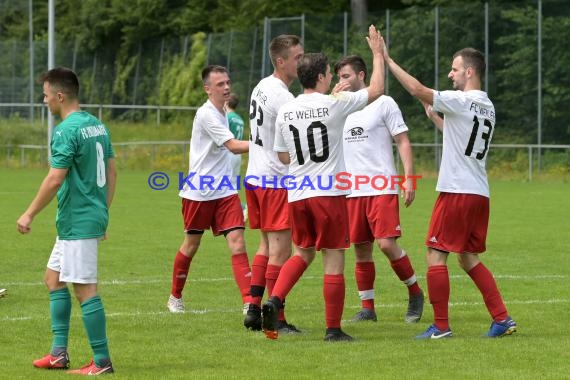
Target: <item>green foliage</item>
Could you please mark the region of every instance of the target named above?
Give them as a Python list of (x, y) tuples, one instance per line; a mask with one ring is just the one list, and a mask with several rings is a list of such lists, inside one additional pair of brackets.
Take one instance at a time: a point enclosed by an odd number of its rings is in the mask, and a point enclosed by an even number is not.
[[(56, 65), (75, 66), (82, 83), (82, 102), (107, 104), (179, 104), (197, 106), (205, 99), (199, 80), (200, 65), (219, 64), (229, 67), (234, 91), (244, 100), (261, 77), (262, 57), (265, 45), (263, 24), (265, 17), (272, 19), (270, 33), (304, 33), (306, 51), (324, 51), (333, 64), (344, 52), (344, 11), (350, 11), (350, 4), (345, 0), (307, 2), (303, 0), (180, 0), (165, 1), (141, 0), (127, 2), (120, 0), (57, 0), (56, 5)], [(485, 47), (485, 0), (381, 0), (369, 3), (369, 22), (378, 25), (386, 34), (386, 16), (390, 16), (390, 29), (386, 36), (392, 55), (400, 65), (428, 86), (444, 90), (450, 88), (447, 77), (452, 53), (468, 45), (483, 50), (488, 47), (488, 80), (485, 84), (497, 110), (497, 126), (494, 143), (533, 143), (537, 141), (538, 114), (538, 12), (536, 0), (488, 0), (489, 38)], [(549, 144), (570, 144), (570, 108), (566, 106), (570, 99), (570, 77), (567, 73), (570, 62), (570, 51), (566, 46), (570, 36), (570, 3), (563, 0), (543, 0), (542, 5), (542, 142)], [(0, 1), (0, 51), (0, 102), (29, 102), (29, 65), (27, 5), (25, 1)], [(47, 52), (47, 1), (33, 1), (34, 12), (35, 76), (44, 70)], [(395, 98), (412, 128), (424, 128), (422, 107), (389, 76), (388, 93)], [(348, 53), (360, 53), (370, 62), (363, 31), (352, 23), (348, 15)], [(115, 110), (111, 117), (140, 121), (145, 112)], [(435, 58), (435, 5), (438, 5), (439, 41)], [(305, 19), (305, 29), (287, 17)], [(194, 34), (192, 52), (188, 54), (187, 39)], [(296, 82), (291, 89), (296, 95), (301, 89)], [(247, 105), (243, 100), (239, 113), (247, 112)], [(433, 134), (427, 133), (425, 142), (432, 142)], [(38, 87), (33, 100), (40, 100)]]
[(174, 56), (171, 61), (167, 63), (162, 75), (159, 92), (158, 104), (173, 105), (198, 105), (204, 102), (206, 97), (203, 90), (203, 86), (201, 78), (201, 71), (205, 65), (206, 61), (206, 47), (204, 43), (206, 36), (204, 33), (197, 33), (192, 36), (192, 44), (189, 63), (181, 56)]

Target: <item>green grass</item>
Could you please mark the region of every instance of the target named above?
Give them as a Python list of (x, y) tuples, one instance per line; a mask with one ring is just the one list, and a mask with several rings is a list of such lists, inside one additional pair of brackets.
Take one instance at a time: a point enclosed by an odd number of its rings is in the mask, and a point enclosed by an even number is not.
[[(352, 343), (328, 344), (324, 342), (324, 309), (322, 297), (322, 264), (318, 257), (287, 298), (287, 319), (305, 332), (299, 336), (283, 336), (272, 342), (259, 333), (248, 332), (242, 327), (241, 300), (231, 274), (230, 257), (223, 238), (206, 234), (193, 264), (184, 295), (189, 312), (180, 316), (167, 313), (165, 305), (169, 292), (173, 258), (183, 237), (179, 198), (174, 184), (164, 191), (151, 191), (147, 184), (148, 171), (120, 171), (116, 199), (111, 211), (109, 240), (100, 245), (100, 293), (106, 308), (110, 348), (117, 378), (148, 379), (166, 378), (287, 379), (537, 379), (560, 379), (570, 377), (570, 332), (566, 320), (570, 310), (568, 218), (570, 185), (564, 183), (492, 181), (491, 219), (488, 240), (488, 251), (482, 259), (495, 275), (510, 313), (519, 324), (519, 331), (511, 337), (493, 340), (483, 338), (491, 321), (476, 288), (451, 257), (449, 264), (451, 279), (450, 317), (455, 338), (443, 341), (414, 341), (413, 336), (424, 331), (432, 320), (432, 309), (427, 303), (423, 320), (417, 326), (403, 323), (407, 294), (376, 247), (377, 271), (376, 289), (379, 318), (378, 323), (344, 324), (345, 331), (358, 339)], [(50, 350), (51, 338), (47, 292), (42, 283), (43, 273), (55, 236), (54, 218), (55, 202), (35, 219), (30, 236), (16, 233), (15, 222), (33, 197), (46, 170), (0, 169), (2, 260), (0, 267), (0, 287), (8, 287), (9, 295), (0, 300), (0, 378), (68, 378), (65, 373), (33, 369), (31, 361)], [(420, 180), (415, 205), (401, 212), (404, 235), (400, 242), (412, 258), (421, 286), (425, 289), (424, 237), (435, 197), (434, 180)], [(69, 349), (73, 367), (86, 363), (92, 356), (84, 333), (78, 304), (74, 301)], [(353, 250), (346, 254), (346, 279), (347, 287), (344, 319), (348, 319), (360, 308), (353, 272), (354, 265)], [(245, 230), (250, 260), (258, 244), (257, 232)]]

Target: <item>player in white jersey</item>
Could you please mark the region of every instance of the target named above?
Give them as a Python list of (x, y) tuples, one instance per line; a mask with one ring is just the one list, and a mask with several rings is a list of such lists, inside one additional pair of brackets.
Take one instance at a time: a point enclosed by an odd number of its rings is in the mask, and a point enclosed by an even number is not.
[[(437, 91), (426, 87), (396, 64), (389, 56), (387, 48), (383, 49), (384, 58), (392, 73), (408, 92), (423, 102), (428, 116), (443, 133), (443, 147), (442, 160), (436, 190), (440, 192), (434, 208), (426, 241), (428, 266), (427, 281), (430, 301), (434, 311), (434, 323), (417, 339), (437, 339), (451, 337), (452, 332), (449, 326), (448, 309), (450, 290), (449, 276), (446, 264), (449, 252), (457, 253), (459, 265), (472, 279), (482, 294), (486, 306), (493, 320), (487, 335), (491, 337), (499, 337), (512, 334), (517, 328), (515, 321), (509, 316), (494, 278), (492, 274), (479, 259), (479, 254), (484, 252), (489, 216), (489, 193), (485, 166), (487, 153), (495, 125), (495, 110), (486, 93), (481, 90), (481, 76), (485, 71), (485, 59), (482, 53), (472, 48), (465, 48), (454, 54), (449, 76), (455, 91)], [(443, 113), (444, 117), (440, 117), (437, 112)]]
[(242, 296), (244, 304), (248, 302), (250, 268), (243, 235), (244, 225), (243, 213), (232, 174), (231, 155), (248, 152), (249, 142), (235, 139), (229, 128), (223, 107), (230, 94), (231, 83), (226, 67), (211, 65), (203, 69), (202, 74), (204, 89), (209, 98), (197, 111), (193, 122), (190, 152), (190, 170), (180, 194), (182, 198), (182, 211), (184, 222), (185, 238), (174, 260), (171, 295), (166, 306), (172, 312), (184, 312), (185, 308), (182, 299), (182, 294), (191, 262), (198, 249), (204, 230), (211, 228), (215, 236), (224, 234), (232, 257), (232, 266), (234, 278)]
[[(266, 285), (270, 295), (283, 264), (291, 256), (291, 234), (287, 202), (287, 190), (279, 186), (283, 177), (287, 174), (288, 168), (278, 159), (277, 154), (273, 149), (275, 134), (275, 122), (279, 108), (288, 101), (295, 98), (287, 89), (297, 77), (297, 62), (304, 52), (299, 36), (289, 35), (281, 35), (274, 38), (269, 44), (269, 53), (274, 69), (273, 74), (261, 80), (252, 92), (250, 103), (250, 145), (248, 166), (245, 179), (246, 183), (246, 196), (250, 229), (260, 229), (261, 235), (260, 244), (252, 264), (251, 289), (251, 301), (244, 320), (245, 327), (254, 330), (261, 330), (261, 302)], [(287, 323), (283, 309), (281, 309), (278, 320), (280, 332), (299, 333), (294, 325)]]
[(373, 55), (374, 66), (370, 87), (357, 92), (339, 92), (334, 95), (325, 95), (329, 90), (332, 77), (327, 58), (321, 53), (304, 54), (296, 70), (304, 92), (292, 101), (281, 107), (277, 116), (275, 148), (282, 162), (289, 165), (289, 174), (293, 179), (288, 188), (289, 210), (295, 254), (284, 264), (269, 300), (263, 304), (263, 328), (267, 338), (274, 339), (278, 338), (277, 315), (286, 296), (314, 258), (316, 251), (322, 251), (324, 270), (323, 293), (325, 301), (326, 341), (344, 341), (353, 339), (341, 330), (341, 323), (345, 294), (344, 267), (344, 250), (349, 246), (346, 201), (347, 190), (338, 187), (337, 174), (345, 171), (342, 147), (342, 133), (345, 120), (349, 114), (360, 109), (380, 96), (384, 88), (384, 68), (381, 52), (382, 48), (380, 36), (374, 26), (370, 26), (367, 40)]
[[(409, 298), (405, 321), (409, 323), (419, 322), (423, 311), (424, 295), (418, 284), (410, 259), (404, 250), (398, 245), (396, 240), (401, 234), (397, 188), (387, 184), (392, 183), (398, 174), (394, 162), (392, 150), (392, 141), (396, 142), (407, 180), (403, 184), (402, 194), (406, 208), (413, 203), (415, 195), (415, 184), (413, 180), (413, 161), (411, 145), (407, 133), (408, 129), (396, 102), (389, 96), (383, 95), (362, 110), (349, 115), (344, 125), (344, 142), (343, 146), (346, 169), (353, 179), (357, 176), (368, 179), (353, 188), (347, 200), (347, 205), (350, 228), (350, 241), (354, 246), (356, 259), (355, 277), (362, 306), (361, 310), (353, 317), (352, 321), (377, 320), (374, 304), (375, 263), (373, 257), (373, 245), (374, 239), (390, 262), (391, 267), (400, 280), (407, 286)], [(365, 87), (367, 68), (363, 59), (356, 55), (348, 55), (335, 64), (335, 70), (340, 82), (348, 82), (351, 91), (357, 91)], [(379, 176), (383, 179), (377, 183), (371, 179)]]

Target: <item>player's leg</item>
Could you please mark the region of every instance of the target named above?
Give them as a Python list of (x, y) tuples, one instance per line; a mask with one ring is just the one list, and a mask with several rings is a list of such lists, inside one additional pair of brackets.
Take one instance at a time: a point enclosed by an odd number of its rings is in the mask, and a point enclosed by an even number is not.
[(69, 371), (69, 373), (82, 374), (86, 375), (112, 373), (114, 372), (109, 353), (108, 342), (106, 331), (106, 318), (103, 304), (101, 299), (97, 292), (97, 283), (91, 283), (84, 284), (78, 283), (73, 283), (74, 291), (77, 298), (81, 305), (82, 317), (87, 336), (94, 355), (92, 361), (80, 369)]
[(324, 341), (351, 341), (353, 338), (341, 330), (341, 321), (344, 308), (345, 292), (344, 264), (345, 262), (344, 249), (322, 249), (322, 253), (324, 270), (323, 293), (325, 304), (325, 309), (326, 331)]
[(434, 323), (422, 334), (415, 337), (418, 339), (434, 339), (447, 338), (453, 336), (449, 324), (448, 310), (450, 291), (450, 285), (447, 264), (446, 264), (449, 253), (428, 247), (427, 254), (427, 261), (428, 267), (427, 276), (427, 283), (430, 302), (432, 305), (434, 317)]
[(517, 330), (516, 322), (510, 317), (492, 273), (479, 259), (479, 255), (475, 254), (464, 253), (457, 256), (460, 265), (471, 278), (481, 293), (485, 304), (493, 320), (487, 335), (490, 337), (498, 337), (510, 335)]
[(72, 303), (70, 293), (66, 283), (60, 281), (60, 274), (64, 243), (57, 238), (48, 262), (44, 277), (44, 281), (49, 292), (49, 296), (51, 327), (53, 335), (52, 344), (50, 353), (39, 359), (34, 361), (33, 365), (38, 368), (55, 369), (64, 369), (69, 367), (69, 357), (67, 351)]
[(432, 304), (434, 315), (434, 323), (422, 334), (417, 336), (418, 339), (435, 339), (451, 337), (452, 333), (449, 324), (448, 308), (450, 291), (450, 285), (447, 264), (447, 258), (450, 252), (462, 252), (457, 248), (466, 241), (468, 235), (464, 226), (464, 216), (461, 208), (456, 202), (456, 194), (440, 193), (435, 203), (433, 210), (425, 243), (427, 247), (427, 260), (428, 268), (426, 277), (430, 303)]
[(374, 285), (376, 272), (373, 257), (373, 245), (370, 241), (364, 243), (354, 244), (355, 258), (355, 279), (357, 284), (358, 292), (361, 302), (362, 309), (350, 320), (354, 322), (363, 321), (377, 321), (374, 303), (375, 295)]
[(294, 255), (286, 261), (281, 270), (274, 287), (270, 298), (264, 303), (262, 308), (263, 314), (263, 324), (262, 326), (266, 336), (271, 339), (277, 339), (278, 335), (278, 322), (279, 310), (283, 308), (283, 303), (287, 295), (305, 271), (308, 266), (314, 260), (315, 254), (314, 248), (305, 249), (294, 245)]
[(251, 279), (251, 272), (245, 244), (244, 233), (244, 229), (239, 227), (238, 228), (224, 232), (231, 255), (232, 264), (232, 268), (234, 279), (242, 297), (242, 302), (244, 305), (251, 302), (249, 294), (251, 285), (250, 281)]
[(391, 267), (400, 280), (407, 286), (408, 292), (408, 308), (405, 317), (405, 321), (409, 323), (415, 323), (420, 320), (423, 312), (424, 298), (423, 292), (419, 286), (411, 261), (406, 253), (397, 243), (396, 238), (391, 237), (389, 238), (382, 238), (377, 240), (380, 248), (390, 262)]
[(373, 256), (373, 246), (374, 236), (370, 227), (367, 215), (367, 207), (372, 197), (353, 197), (346, 199), (346, 205), (349, 223), (349, 234), (350, 242), (354, 245), (355, 255), (355, 266), (354, 273), (362, 309), (350, 320), (354, 322), (369, 320), (374, 321), (378, 320), (374, 309), (374, 301), (375, 295), (374, 286), (376, 271)]
[(185, 310), (185, 306), (181, 296), (186, 283), (191, 262), (199, 247), (202, 236), (205, 230), (209, 229), (215, 208), (215, 201), (195, 201), (182, 198), (182, 214), (185, 234), (184, 239), (174, 258), (171, 287), (171, 291), (167, 303), (167, 307), (170, 312), (175, 313), (183, 313)]
[(97, 292), (97, 275), (98, 249), (99, 239), (83, 239), (65, 242), (68, 244), (64, 252), (64, 263), (59, 279), (73, 284), (75, 295), (81, 306), (82, 317), (88, 340), (93, 352), (93, 360), (82, 368), (68, 372), (79, 374), (102, 374), (114, 372), (110, 359), (106, 329), (106, 319), (103, 304)]
[[(272, 295), (274, 287), (283, 265), (291, 256), (291, 229), (286, 229), (284, 230), (267, 232), (269, 247), (269, 258), (266, 275), (268, 293)], [(278, 324), (278, 328), (281, 333), (298, 333), (300, 332), (294, 325), (287, 323), (285, 316), (285, 299), (282, 300), (283, 308), (279, 309)]]
[(325, 304), (326, 331), (324, 340), (332, 342), (337, 341), (348, 341), (353, 339), (341, 330), (341, 321), (344, 308), (345, 292), (344, 266), (345, 262), (345, 249), (349, 247), (349, 222), (345, 196), (333, 196), (329, 197), (314, 197), (309, 204), (312, 214), (316, 232), (315, 250), (322, 250), (324, 270), (323, 293)]
[(184, 239), (176, 254), (173, 265), (171, 288), (171, 292), (167, 304), (169, 311), (173, 313), (181, 313), (185, 311), (185, 306), (181, 296), (184, 289), (192, 260), (198, 249), (203, 235), (203, 230), (191, 230), (186, 231)]
[(248, 329), (256, 331), (261, 330), (261, 304), (265, 289), (266, 283), (266, 271), (269, 258), (267, 234), (260, 230), (261, 234), (259, 246), (253, 260), (251, 270), (250, 289), (249, 293), (250, 297), (249, 303), (245, 309), (244, 326)]
[(216, 200), (213, 214), (212, 229), (214, 236), (222, 234), (225, 236), (231, 255), (232, 268), (234, 279), (242, 297), (242, 303), (244, 306), (250, 302), (251, 270), (249, 263), (244, 236), (245, 225), (238, 195), (234, 194), (224, 198)]
[(265, 289), (266, 283), (266, 273), (269, 257), (269, 244), (267, 234), (261, 229), (262, 225), (261, 203), (265, 194), (263, 189), (245, 189), (250, 229), (260, 229), (260, 240), (258, 249), (253, 259), (251, 268), (250, 291), (250, 301), (245, 312), (244, 325), (247, 329), (256, 330), (261, 330), (261, 304)]

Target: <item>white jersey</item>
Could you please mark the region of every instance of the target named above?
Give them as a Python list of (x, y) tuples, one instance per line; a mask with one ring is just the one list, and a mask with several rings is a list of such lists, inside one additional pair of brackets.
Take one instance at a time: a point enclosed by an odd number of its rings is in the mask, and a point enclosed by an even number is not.
[(495, 111), (494, 106), (485, 92), (476, 90), (468, 91), (434, 91), (433, 110), (444, 114), (442, 159), (438, 179), (436, 190), (442, 192), (476, 194), (489, 197), (489, 190), (486, 171), (486, 162), (487, 154), (491, 141), (495, 124)]
[[(252, 92), (250, 103), (250, 132), (249, 157), (245, 181), (253, 185), (269, 187), (276, 187), (272, 179), (276, 176), (278, 181), (287, 174), (288, 170), (287, 166), (280, 162), (276, 153), (273, 149), (275, 137), (275, 123), (278, 111), (281, 106), (287, 102), (294, 99), (294, 96), (290, 93), (286, 84), (277, 77), (270, 75), (259, 82)], [(263, 177), (270, 179), (269, 181), (262, 181)]]
[[(355, 112), (348, 116), (344, 128), (344, 155), (346, 170), (352, 175), (350, 179), (353, 184), (352, 191), (349, 197), (371, 196), (385, 194), (398, 194), (398, 188), (391, 189), (392, 178), (398, 174), (394, 163), (392, 142), (394, 136), (408, 131), (400, 110), (393, 98), (383, 95), (360, 111)], [(375, 189), (371, 183), (359, 184), (358, 190), (354, 184), (356, 175), (366, 176), (371, 179), (376, 176), (380, 176), (388, 182), (378, 180), (375, 187), (385, 187), (385, 189)]]
[(193, 122), (190, 146), (189, 173), (179, 194), (182, 198), (198, 201), (203, 201), (219, 199), (237, 193), (237, 186), (232, 176), (232, 154), (223, 144), (234, 137), (230, 130), (226, 116), (222, 113), (208, 100), (197, 111)]
[(288, 187), (288, 198), (289, 202), (320, 196), (328, 196), (345, 195), (351, 192), (344, 183), (339, 183), (337, 175), (345, 171), (342, 141), (344, 124), (349, 114), (363, 108), (368, 102), (368, 91), (364, 89), (357, 92), (342, 92), (336, 95), (325, 95), (320, 93), (302, 94), (280, 108), (277, 119), (277, 130), (274, 149), (278, 152), (289, 152), (290, 159), (289, 174), (293, 178)]

